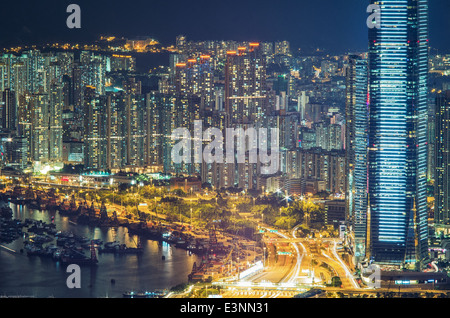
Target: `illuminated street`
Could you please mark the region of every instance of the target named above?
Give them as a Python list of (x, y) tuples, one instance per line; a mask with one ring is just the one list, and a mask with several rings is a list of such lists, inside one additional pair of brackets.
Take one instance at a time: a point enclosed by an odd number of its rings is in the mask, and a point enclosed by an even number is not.
[[(295, 236), (297, 228), (293, 229), (291, 235), (285, 234), (274, 229), (261, 226), (265, 231), (264, 241), (267, 247), (266, 263), (263, 271), (234, 283), (223, 284), (218, 282), (215, 284), (228, 287), (222, 297), (241, 297), (262, 298), (266, 297), (275, 298), (292, 297), (311, 288), (320, 288), (332, 291), (350, 291), (355, 292), (361, 289), (337, 253), (338, 239), (300, 239)], [(333, 276), (340, 276), (343, 285), (338, 289), (331, 287), (326, 287), (326, 283), (331, 281)]]

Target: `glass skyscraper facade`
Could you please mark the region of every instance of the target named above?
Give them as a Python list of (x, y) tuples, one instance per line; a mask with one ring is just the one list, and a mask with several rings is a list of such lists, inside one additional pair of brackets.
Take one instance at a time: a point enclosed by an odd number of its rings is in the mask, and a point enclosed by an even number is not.
[(353, 230), (354, 236), (354, 242), (355, 260), (358, 262), (363, 261), (365, 257), (367, 230), (367, 171), (368, 117), (369, 111), (368, 106), (368, 70), (367, 59), (357, 56), (350, 56), (346, 76), (347, 97), (346, 104), (346, 121), (347, 143), (346, 147), (348, 172), (347, 177), (347, 220), (349, 220)]
[(435, 206), (434, 219), (436, 224), (445, 225), (449, 224), (450, 220), (449, 210), (450, 204), (450, 174), (449, 176), (450, 168), (450, 97), (450, 91), (446, 91), (438, 96), (436, 99), (435, 138), (435, 149), (436, 153), (435, 160)]
[(426, 184), (427, 178), (427, 106), (428, 46), (428, 0), (392, 0), (388, 1), (370, 1), (381, 9), (380, 27), (369, 30), (369, 96), (368, 141), (368, 249), (370, 259), (381, 264), (390, 264), (418, 268), (417, 265), (427, 259), (428, 252)]

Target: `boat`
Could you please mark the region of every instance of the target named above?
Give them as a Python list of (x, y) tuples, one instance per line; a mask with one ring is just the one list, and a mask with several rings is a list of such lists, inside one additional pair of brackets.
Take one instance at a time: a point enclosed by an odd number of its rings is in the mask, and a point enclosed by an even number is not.
[(25, 203), (25, 189), (21, 187), (17, 186), (15, 186), (11, 194), (11, 202), (20, 205)]
[(94, 239), (92, 240), (91, 240), (94, 245), (99, 245), (103, 244), (103, 241), (100, 239)]
[(65, 198), (61, 204), (60, 203), (59, 209), (59, 213), (64, 215), (69, 213), (70, 209), (70, 204)]
[(53, 257), (54, 260), (59, 261), (61, 258), (64, 252), (65, 251), (61, 248), (57, 248), (53, 253), (52, 257)]
[(51, 197), (48, 202), (46, 206), (46, 209), (51, 211), (52, 210), (58, 210), (59, 208), (59, 206), (55, 197)]
[(116, 241), (112, 242), (108, 242), (104, 244), (105, 248), (115, 248), (120, 246), (120, 243)]
[(61, 255), (60, 260), (62, 264), (67, 264), (88, 265), (97, 265), (98, 261), (95, 253), (95, 249), (92, 243), (91, 245), (91, 257), (86, 257), (82, 252), (72, 249), (65, 250), (65, 254)]
[(178, 248), (185, 248), (187, 247), (189, 243), (184, 240), (180, 239), (175, 242), (175, 246)]
[(58, 237), (57, 240), (57, 246), (64, 246), (66, 243), (68, 239), (64, 237)]
[(87, 257), (78, 257), (66, 256), (62, 256), (60, 259), (62, 264), (68, 264), (87, 265), (96, 265), (98, 262), (98, 260), (89, 258)]
[(29, 240), (31, 241), (39, 244), (46, 243), (53, 241), (53, 238), (47, 235), (40, 235), (37, 234), (29, 236)]
[(121, 244), (117, 242), (107, 242), (104, 247), (99, 248), (99, 253), (105, 253), (126, 254), (138, 254), (143, 252), (143, 248), (139, 246), (135, 248), (131, 247), (127, 247), (125, 244)]
[(27, 256), (39, 256), (41, 254), (42, 248), (37, 246), (33, 244), (26, 244), (25, 247), (26, 253), (27, 251)]

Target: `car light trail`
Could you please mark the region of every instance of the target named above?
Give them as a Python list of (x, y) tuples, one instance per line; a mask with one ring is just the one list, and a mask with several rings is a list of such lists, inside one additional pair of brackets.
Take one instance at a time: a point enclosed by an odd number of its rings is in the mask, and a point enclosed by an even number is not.
[(333, 253), (335, 257), (341, 265), (352, 284), (356, 289), (360, 289), (362, 287), (360, 287), (347, 267), (341, 259), (337, 253), (336, 248), (336, 241), (334, 241), (333, 252)]

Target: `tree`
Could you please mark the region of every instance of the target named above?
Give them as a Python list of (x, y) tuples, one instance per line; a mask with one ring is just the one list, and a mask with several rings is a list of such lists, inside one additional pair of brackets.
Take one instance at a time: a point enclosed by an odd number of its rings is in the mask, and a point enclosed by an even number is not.
[(292, 228), (295, 224), (296, 226), (296, 219), (292, 217), (286, 216), (281, 216), (283, 217), (279, 217), (275, 223), (275, 227), (276, 226), (280, 228), (288, 230)]
[(248, 198), (240, 198), (234, 201), (233, 202), (229, 201), (229, 204), (233, 204), (235, 205), (237, 210), (241, 212), (246, 212), (251, 211), (251, 210), (253, 207), (253, 203), (252, 199)]
[(180, 197), (184, 197), (186, 196), (186, 192), (181, 189), (182, 188), (179, 188), (175, 189), (171, 192), (175, 195)]
[(201, 189), (212, 189), (212, 187), (211, 183), (207, 182), (203, 182), (201, 187), (203, 188)]
[(118, 189), (120, 192), (124, 192), (131, 187), (131, 185), (127, 183), (121, 183), (118, 185)]
[(330, 196), (330, 193), (329, 193), (325, 191), (322, 191), (318, 192), (314, 195), (319, 198), (326, 199)]
[(251, 208), (251, 211), (254, 217), (258, 217), (262, 219), (263, 215), (266, 216), (273, 213), (274, 212), (272, 207), (268, 205), (256, 205)]

